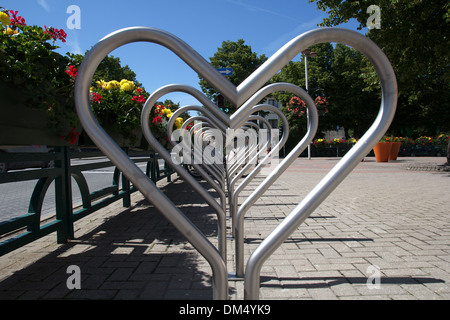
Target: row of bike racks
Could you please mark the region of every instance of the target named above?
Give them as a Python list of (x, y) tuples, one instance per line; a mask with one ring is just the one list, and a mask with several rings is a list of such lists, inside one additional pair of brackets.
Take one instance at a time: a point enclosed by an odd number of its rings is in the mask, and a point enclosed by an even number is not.
[[(88, 53), (79, 69), (75, 87), (75, 100), (80, 122), (93, 141), (133, 184), (181, 233), (208, 262), (212, 270), (213, 299), (228, 300), (228, 283), (230, 279), (242, 278), (244, 282), (244, 299), (259, 299), (260, 271), (265, 261), (301, 224), (357, 165), (386, 132), (395, 114), (397, 98), (397, 85), (394, 72), (386, 56), (372, 41), (357, 32), (338, 28), (326, 28), (313, 30), (296, 37), (285, 45), (242, 83), (236, 87), (182, 40), (162, 30), (144, 27), (133, 27), (117, 31), (100, 40)], [(262, 242), (244, 264), (244, 218), (249, 209), (307, 147), (314, 137), (318, 126), (318, 114), (313, 100), (306, 91), (295, 85), (287, 83), (275, 83), (266, 85), (272, 76), (306, 48), (322, 42), (339, 42), (350, 46), (362, 52), (373, 64), (381, 82), (382, 96), (379, 113), (371, 127), (359, 141), (278, 226)], [(151, 148), (163, 158), (193, 190), (200, 195), (217, 216), (217, 248), (206, 237), (142, 172), (102, 129), (92, 113), (89, 98), (89, 89), (93, 75), (99, 64), (111, 51), (123, 45), (138, 41), (150, 42), (164, 46), (176, 54), (238, 109), (231, 117), (223, 112), (201, 92), (190, 86), (179, 84), (166, 85), (152, 93), (143, 107), (141, 119), (142, 130)], [(249, 184), (270, 162), (287, 140), (289, 132), (288, 121), (280, 110), (270, 105), (258, 103), (268, 96), (280, 90), (294, 94), (305, 100), (309, 115), (307, 133), (296, 146), (264, 179), (239, 207), (238, 199), (241, 193)], [(199, 105), (183, 106), (174, 112), (168, 123), (168, 136), (172, 138), (172, 153), (165, 149), (152, 134), (149, 121), (152, 108), (161, 97), (174, 92), (187, 93), (198, 100)], [(227, 270), (227, 212), (232, 224), (232, 236), (235, 240), (235, 250), (234, 273)], [(278, 115), (283, 127), (281, 139), (265, 119), (257, 114), (261, 111), (271, 111)], [(218, 200), (186, 170), (186, 165), (191, 166), (219, 196)], [(176, 118), (184, 112), (195, 112), (199, 114), (186, 120), (180, 130), (172, 130)], [(262, 129), (255, 124), (255, 120), (264, 125)], [(195, 123), (188, 131), (186, 125)], [(231, 148), (235, 153), (230, 156)]]

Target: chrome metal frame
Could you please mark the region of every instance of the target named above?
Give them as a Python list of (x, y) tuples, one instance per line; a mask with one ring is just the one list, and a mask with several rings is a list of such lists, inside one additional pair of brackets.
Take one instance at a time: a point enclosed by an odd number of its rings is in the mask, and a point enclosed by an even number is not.
[[(397, 84), (394, 72), (387, 58), (373, 41), (354, 31), (338, 28), (323, 28), (304, 33), (287, 43), (242, 83), (237, 88), (224, 77), (203, 58), (183, 41), (169, 33), (158, 29), (143, 27), (121, 29), (100, 40), (88, 53), (78, 71), (75, 87), (75, 101), (78, 114), (84, 129), (99, 148), (152, 204), (168, 219), (208, 262), (212, 269), (213, 299), (228, 299), (228, 275), (226, 263), (226, 191), (228, 191), (230, 212), (233, 222), (233, 232), (236, 237), (236, 275), (244, 277), (244, 299), (258, 299), (261, 268), (270, 255), (284, 242), (356, 166), (386, 132), (395, 114), (397, 98)], [(276, 228), (249, 257), (244, 274), (243, 239), (243, 224), (245, 213), (310, 143), (314, 136), (318, 125), (318, 115), (312, 99), (304, 90), (294, 85), (284, 83), (266, 84), (276, 73), (297, 55), (310, 46), (324, 42), (337, 42), (349, 45), (364, 54), (374, 66), (380, 79), (382, 91), (382, 99), (379, 113), (370, 129), (346, 155)], [(218, 219), (218, 250), (200, 231), (156, 186), (129, 158), (101, 127), (92, 113), (89, 98), (89, 88), (95, 71), (102, 60), (115, 49), (123, 45), (139, 41), (155, 43), (163, 46), (175, 53), (228, 100), (237, 106), (237, 110), (230, 118), (199, 91), (191, 87), (177, 84), (164, 86), (153, 93), (145, 103), (141, 119), (143, 132), (150, 145), (206, 202), (216, 212)], [(248, 121), (257, 110), (272, 109), (270, 105), (256, 105), (265, 97), (273, 92), (286, 91), (297, 95), (306, 101), (309, 116), (307, 133), (294, 149), (265, 179), (237, 209), (237, 198), (240, 192), (260, 171), (271, 156), (264, 157), (234, 191), (235, 184), (242, 175), (239, 166), (213, 165), (199, 165), (195, 168), (220, 196), (219, 203), (182, 166), (174, 163), (169, 152), (161, 146), (151, 133), (148, 121), (152, 107), (161, 96), (175, 91), (188, 93), (197, 99), (202, 106), (188, 106), (179, 110), (197, 110), (203, 114), (200, 126), (207, 128), (217, 128), (226, 136), (227, 130), (250, 127)], [(286, 142), (289, 131), (286, 120), (281, 112), (280, 116), (284, 124), (284, 134), (279, 144)], [(237, 159), (243, 163), (248, 160), (248, 154), (243, 154)], [(255, 145), (251, 148), (260, 148)]]

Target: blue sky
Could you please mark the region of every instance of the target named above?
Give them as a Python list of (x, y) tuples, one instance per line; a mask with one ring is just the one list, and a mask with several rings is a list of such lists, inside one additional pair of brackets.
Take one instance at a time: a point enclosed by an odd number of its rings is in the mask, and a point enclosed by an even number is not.
[[(0, 0), (0, 6), (19, 11), (19, 15), (24, 17), (28, 25), (51, 26), (65, 30), (68, 35), (66, 44), (60, 43), (59, 53), (83, 53), (88, 50), (99, 40), (108, 34), (121, 28), (135, 26), (145, 26), (163, 29), (182, 39), (207, 60), (215, 53), (224, 40), (235, 41), (242, 38), (258, 54), (264, 54), (269, 57), (287, 42), (296, 36), (316, 27), (327, 14), (316, 9), (316, 5), (305, 0), (169, 0), (160, 1), (148, 0), (127, 1), (108, 0)], [(167, 84), (180, 83), (199, 88), (197, 74), (193, 71), (168, 50), (156, 44), (136, 44), (127, 45), (110, 53), (121, 59), (122, 65), (128, 65), (137, 75), (138, 80), (142, 83), (147, 91), (151, 92)], [(71, 4), (80, 7), (81, 29), (68, 29), (67, 22), (71, 15), (66, 11)], [(175, 93), (165, 97), (183, 105), (195, 103), (194, 99), (184, 94)], [(357, 22), (350, 22), (343, 27), (356, 30)]]

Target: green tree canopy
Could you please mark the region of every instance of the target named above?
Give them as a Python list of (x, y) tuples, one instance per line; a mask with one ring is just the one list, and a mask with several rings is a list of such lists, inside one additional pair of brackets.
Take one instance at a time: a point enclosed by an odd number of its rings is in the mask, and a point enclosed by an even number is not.
[[(247, 77), (267, 60), (266, 56), (264, 54), (259, 56), (251, 50), (251, 46), (245, 44), (243, 38), (236, 41), (223, 41), (222, 46), (218, 48), (217, 52), (210, 59), (210, 64), (216, 68), (233, 68), (233, 74), (227, 78), (236, 86), (243, 82)], [(202, 78), (199, 83), (203, 92), (213, 101), (215, 101), (219, 93)], [(231, 105), (228, 101), (225, 102), (232, 112), (236, 110), (236, 107)]]
[[(141, 83), (137, 81), (135, 72), (130, 69), (128, 65), (122, 66), (121, 62), (119, 57), (108, 56), (102, 60), (93, 76), (92, 85), (95, 85), (96, 81), (104, 80), (107, 81), (115, 80), (120, 81), (124, 79), (134, 82), (137, 87), (142, 87)], [(68, 53), (68, 55), (76, 67), (80, 66), (84, 56), (79, 54), (74, 54)]]
[[(367, 34), (387, 55), (393, 66), (398, 80), (399, 90), (399, 102), (396, 116), (390, 130), (393, 134), (414, 135), (433, 135), (439, 132), (450, 130), (450, 113), (448, 109), (450, 76), (449, 72), (450, 54), (449, 46), (450, 24), (450, 3), (446, 0), (362, 0), (358, 1), (334, 0), (309, 0), (316, 3), (318, 9), (328, 12), (329, 16), (323, 20), (322, 26), (335, 26), (355, 18), (359, 23), (359, 29), (365, 26), (370, 15), (366, 9), (371, 5), (377, 5), (380, 9), (381, 29), (370, 29)], [(366, 74), (366, 85), (371, 88), (377, 87), (377, 82), (373, 80), (373, 76)]]
[[(378, 95), (378, 90), (368, 90), (363, 77), (365, 68), (367, 68), (367, 59), (359, 52), (343, 44), (322, 43), (311, 47), (312, 51), (317, 53), (316, 58), (307, 59), (308, 67), (308, 81), (309, 93), (313, 99), (319, 96), (326, 97), (328, 104), (328, 112), (320, 117), (317, 137), (321, 137), (322, 131), (335, 130), (337, 126), (344, 127), (347, 132), (351, 131), (354, 137), (359, 138), (369, 127), (376, 117), (380, 103), (380, 99)], [(304, 55), (300, 61), (291, 62), (272, 78), (272, 82), (290, 82), (301, 87), (305, 87), (305, 60)], [(306, 118), (293, 117), (289, 109), (284, 106), (283, 110), (288, 117), (291, 129), (290, 133), (293, 143), (303, 136), (306, 130)], [(285, 106), (293, 95), (288, 93), (276, 93), (275, 97)]]

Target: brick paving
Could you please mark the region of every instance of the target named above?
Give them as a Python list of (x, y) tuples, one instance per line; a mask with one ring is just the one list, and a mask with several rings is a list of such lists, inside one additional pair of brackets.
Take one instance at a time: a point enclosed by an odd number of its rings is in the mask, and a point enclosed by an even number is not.
[[(441, 170), (446, 158), (403, 158), (387, 163), (377, 163), (373, 158), (367, 157), (265, 263), (262, 269), (260, 298), (277, 300), (356, 299), (450, 299), (450, 172)], [(208, 264), (178, 232), (138, 192), (132, 196), (132, 207), (124, 209), (119, 201), (75, 223), (76, 239), (66, 244), (56, 244), (56, 235), (50, 235), (0, 258), (0, 299), (142, 299), (187, 300), (212, 299), (211, 270)], [(313, 187), (339, 159), (333, 158), (299, 158), (251, 208), (245, 217), (245, 259), (249, 256), (261, 242)], [(181, 180), (175, 177), (171, 184), (161, 180), (158, 185), (202, 231), (216, 245), (216, 219), (210, 208)], [(81, 289), (68, 289), (66, 282), (70, 276), (66, 269), (72, 265), (79, 266), (81, 273)], [(229, 281), (231, 300), (243, 300), (243, 281)], [(234, 271), (234, 241), (230, 238), (227, 243), (229, 273)], [(255, 179), (242, 194), (241, 200), (262, 180), (261, 176)], [(368, 282), (376, 273), (380, 275), (379, 282)]]

